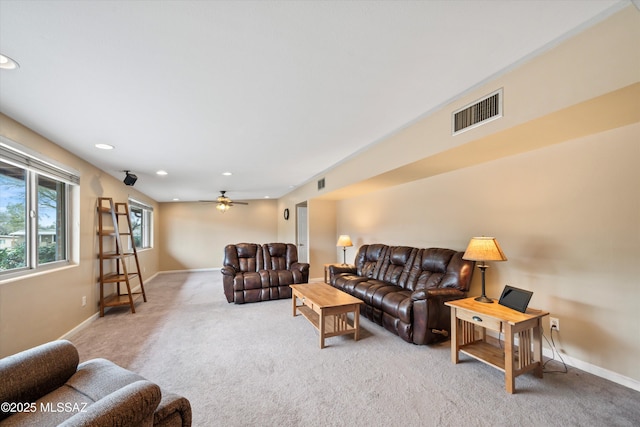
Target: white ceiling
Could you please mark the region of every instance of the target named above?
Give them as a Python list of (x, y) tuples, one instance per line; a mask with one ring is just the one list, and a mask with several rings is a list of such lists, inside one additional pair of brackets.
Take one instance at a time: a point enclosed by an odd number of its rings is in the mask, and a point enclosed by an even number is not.
[[(118, 1), (0, 0), (0, 52), (20, 62), (18, 71), (0, 70), (0, 111), (121, 180), (128, 169), (139, 176), (135, 188), (158, 201), (212, 199), (223, 189), (234, 199), (278, 198), (358, 151), (374, 143), (506, 68), (550, 44), (596, 21), (630, 2), (621, 0), (515, 1), (500, 0), (418, 1)], [(116, 146), (109, 152), (95, 149), (96, 142)], [(162, 178), (154, 173), (161, 168), (169, 173)]]

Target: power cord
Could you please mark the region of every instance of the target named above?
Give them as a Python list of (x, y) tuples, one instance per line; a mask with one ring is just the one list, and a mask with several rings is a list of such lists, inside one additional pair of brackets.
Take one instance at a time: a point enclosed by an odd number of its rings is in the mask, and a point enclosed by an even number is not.
[[(542, 367), (543, 369), (543, 373), (567, 373), (568, 369), (567, 365), (556, 348), (555, 343), (553, 337), (553, 330), (557, 330), (554, 325), (550, 330), (551, 343), (543, 333), (542, 335), (550, 347), (552, 351), (552, 357), (543, 363)], [(545, 370), (547, 364), (551, 361), (555, 360), (555, 355), (557, 354), (559, 359), (563, 366), (563, 370)]]
[[(557, 333), (558, 332), (556, 328), (552, 326), (550, 334), (551, 342), (547, 338), (542, 332), (542, 334), (552, 351), (552, 357), (546, 361), (542, 364), (543, 373), (568, 373), (568, 367), (561, 355), (558, 351), (555, 345), (555, 342), (553, 338), (553, 332), (555, 329)], [(547, 363), (555, 360), (555, 356), (557, 353), (559, 360), (563, 366), (563, 370), (545, 370)], [(502, 335), (503, 331), (501, 329), (498, 334), (498, 344), (500, 349), (504, 350), (502, 343)]]

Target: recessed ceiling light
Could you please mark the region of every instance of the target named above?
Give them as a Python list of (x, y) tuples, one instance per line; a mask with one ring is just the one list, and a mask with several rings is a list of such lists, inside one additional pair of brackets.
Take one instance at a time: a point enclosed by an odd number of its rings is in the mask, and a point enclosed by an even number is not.
[(233, 174), (230, 172), (223, 172), (222, 175), (225, 176), (230, 176)]
[(159, 170), (155, 173), (158, 175), (164, 176), (169, 174), (165, 171), (163, 170)]
[(264, 196), (265, 199), (269, 199), (271, 197), (269, 196)]
[(174, 198), (171, 200), (175, 201), (179, 201), (181, 199), (177, 198)]
[(114, 149), (114, 146), (108, 144), (98, 143), (99, 144), (95, 144), (95, 147), (99, 149), (106, 150), (110, 150)]
[(7, 70), (15, 69), (19, 68), (19, 64), (14, 60), (9, 57), (2, 54), (0, 54), (0, 69), (9, 69)]

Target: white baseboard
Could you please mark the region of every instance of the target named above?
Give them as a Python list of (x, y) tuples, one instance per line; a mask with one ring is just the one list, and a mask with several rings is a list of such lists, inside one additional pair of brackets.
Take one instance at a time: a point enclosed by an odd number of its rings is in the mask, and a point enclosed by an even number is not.
[[(604, 368), (570, 357), (565, 354), (560, 354), (566, 364), (586, 372), (613, 382), (640, 392), (640, 381), (630, 378)], [(543, 348), (543, 356), (549, 358), (553, 358), (553, 353), (551, 349), (547, 348)], [(556, 356), (555, 360), (561, 363), (561, 361)]]
[(222, 270), (220, 269), (222, 268), (204, 268), (200, 269), (196, 269), (176, 270), (172, 270), (162, 271), (155, 274), (171, 274), (180, 273), (197, 272), (218, 271)]
[[(571, 357), (564, 353), (560, 355), (563, 359), (559, 361), (558, 357), (554, 358), (554, 354), (552, 348), (544, 347), (544, 342), (542, 351), (543, 357), (550, 359), (555, 358), (553, 359), (559, 363), (563, 362), (567, 365), (602, 378), (632, 389), (640, 392), (640, 381), (633, 379), (612, 371)], [(487, 331), (487, 335), (495, 339), (499, 339), (498, 334), (493, 331)], [(518, 338), (516, 335), (515, 340), (515, 344), (518, 345)]]
[(58, 339), (63, 340), (67, 340), (78, 332), (84, 329), (88, 326), (99, 317), (99, 312), (96, 312), (90, 317), (69, 331), (67, 332)]
[[(61, 336), (59, 339), (67, 339), (67, 340), (78, 332), (84, 329), (94, 321), (99, 318), (99, 309), (98, 311), (78, 325)], [(147, 283), (154, 279), (159, 274), (162, 272), (158, 272), (146, 279), (145, 280)], [(140, 285), (139, 285), (132, 289), (133, 293), (142, 291)], [(106, 307), (105, 311), (108, 311), (110, 307)]]

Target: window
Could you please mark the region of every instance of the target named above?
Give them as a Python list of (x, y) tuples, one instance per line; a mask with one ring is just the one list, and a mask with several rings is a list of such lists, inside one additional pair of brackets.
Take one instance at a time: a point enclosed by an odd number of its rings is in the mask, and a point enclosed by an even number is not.
[(79, 184), (78, 174), (31, 153), (12, 141), (0, 136), (0, 277), (23, 274), (59, 265), (68, 262), (70, 235), (69, 225), (70, 191)]
[(140, 249), (151, 248), (153, 244), (152, 238), (153, 222), (153, 208), (135, 200), (129, 198), (130, 219), (132, 230), (133, 239), (136, 249)]

